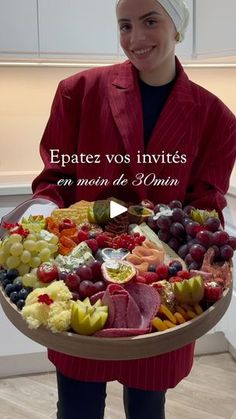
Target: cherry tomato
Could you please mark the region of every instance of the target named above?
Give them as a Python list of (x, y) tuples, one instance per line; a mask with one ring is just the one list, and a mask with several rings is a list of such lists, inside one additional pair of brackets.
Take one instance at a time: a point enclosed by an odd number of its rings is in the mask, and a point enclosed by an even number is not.
[(59, 276), (59, 272), (57, 266), (47, 262), (45, 262), (38, 267), (37, 272), (37, 276), (39, 280), (40, 281), (44, 283), (49, 283), (53, 281), (53, 280), (57, 280)]

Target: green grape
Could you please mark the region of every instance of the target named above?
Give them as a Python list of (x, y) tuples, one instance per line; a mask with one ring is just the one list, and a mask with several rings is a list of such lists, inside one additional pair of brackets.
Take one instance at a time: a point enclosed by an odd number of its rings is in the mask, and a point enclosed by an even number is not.
[(21, 262), (23, 262), (25, 264), (29, 263), (29, 260), (30, 262), (32, 256), (30, 251), (26, 250), (24, 250), (21, 255)]
[(36, 249), (36, 243), (35, 241), (26, 239), (23, 244), (24, 249), (31, 251), (37, 250)]
[(21, 282), (22, 284), (22, 276), (20, 276), (16, 277), (13, 281), (13, 284)]
[(54, 245), (58, 244), (59, 238), (55, 235), (53, 235), (50, 240), (50, 244), (56, 244)]
[(36, 280), (33, 286), (34, 290), (36, 288), (42, 288), (48, 286), (48, 284), (46, 283), (44, 283), (38, 280)]
[(29, 273), (30, 269), (30, 266), (27, 264), (21, 263), (17, 268), (17, 269), (19, 272), (20, 276), (22, 276), (28, 273)]
[(23, 245), (19, 242), (15, 242), (17, 243), (13, 243), (10, 249), (10, 251), (11, 255), (16, 256), (20, 256), (22, 254), (23, 250)]
[(44, 248), (40, 251), (39, 256), (42, 262), (46, 262), (47, 261), (50, 259), (51, 253), (49, 248)]
[(31, 273), (36, 276), (37, 276), (37, 268), (32, 268), (30, 272)]
[(23, 237), (19, 234), (17, 233), (13, 233), (15, 234), (11, 234), (8, 238), (7, 240), (8, 240), (10, 244), (11, 242), (11, 244), (19, 242), (19, 243), (22, 242)]
[(6, 261), (6, 264), (9, 269), (16, 268), (20, 265), (20, 258), (17, 256), (9, 256)]
[(22, 281), (22, 282), (25, 287), (34, 287), (35, 282), (37, 281), (37, 277), (33, 274), (32, 273), (28, 273), (24, 275), (23, 274)]
[(36, 256), (32, 257), (30, 262), (29, 263), (30, 267), (35, 268), (36, 268), (41, 264), (41, 260), (39, 256)]
[(35, 248), (37, 252), (39, 252), (43, 249), (48, 247), (48, 245), (46, 241), (44, 240), (38, 240), (36, 243), (36, 248)]
[(36, 234), (30, 233), (29, 235), (28, 233), (27, 240), (30, 240), (37, 241), (37, 237)]
[(9, 241), (9, 238), (8, 238), (4, 240), (2, 248), (3, 248), (5, 252), (10, 253), (10, 250), (13, 243)]
[(5, 253), (4, 250), (1, 249), (0, 252), (0, 265), (3, 265), (6, 261)]
[(55, 244), (53, 244), (49, 243), (48, 246), (49, 251), (50, 249), (51, 254), (52, 254), (58, 251), (58, 246)]

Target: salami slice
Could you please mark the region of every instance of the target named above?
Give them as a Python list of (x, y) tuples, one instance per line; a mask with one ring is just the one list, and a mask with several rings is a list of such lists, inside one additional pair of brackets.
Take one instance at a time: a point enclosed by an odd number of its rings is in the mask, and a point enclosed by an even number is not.
[(129, 293), (136, 303), (140, 311), (141, 317), (142, 317), (141, 328), (146, 328), (150, 326), (150, 322), (157, 312), (161, 304), (161, 300), (159, 295), (156, 289), (145, 284), (141, 283), (133, 283), (125, 285), (125, 288)]

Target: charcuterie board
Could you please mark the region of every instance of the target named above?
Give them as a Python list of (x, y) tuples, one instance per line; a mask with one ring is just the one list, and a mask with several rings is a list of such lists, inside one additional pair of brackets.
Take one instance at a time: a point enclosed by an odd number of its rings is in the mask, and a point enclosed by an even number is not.
[(5, 296), (3, 290), (0, 288), (0, 302), (5, 313), (8, 318), (22, 333), (38, 343), (48, 348), (71, 355), (90, 359), (105, 360), (124, 360), (139, 359), (157, 355), (172, 351), (194, 341), (206, 333), (216, 325), (222, 317), (229, 306), (231, 300), (233, 285), (224, 292), (222, 298), (196, 318), (174, 328), (161, 332), (156, 332), (132, 337), (112, 338), (102, 338), (90, 336), (84, 336), (69, 332), (53, 333), (51, 331), (41, 327), (38, 329), (29, 329), (19, 310), (10, 302), (9, 298)]

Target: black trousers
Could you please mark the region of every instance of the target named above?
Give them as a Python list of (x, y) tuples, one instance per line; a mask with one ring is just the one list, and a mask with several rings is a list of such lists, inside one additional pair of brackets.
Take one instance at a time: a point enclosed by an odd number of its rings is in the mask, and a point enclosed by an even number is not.
[[(106, 382), (85, 382), (79, 381), (66, 377), (57, 371), (58, 393), (58, 408), (57, 419), (104, 419), (106, 391)], [(123, 400), (126, 419), (165, 419), (165, 391), (149, 391), (123, 386)]]

